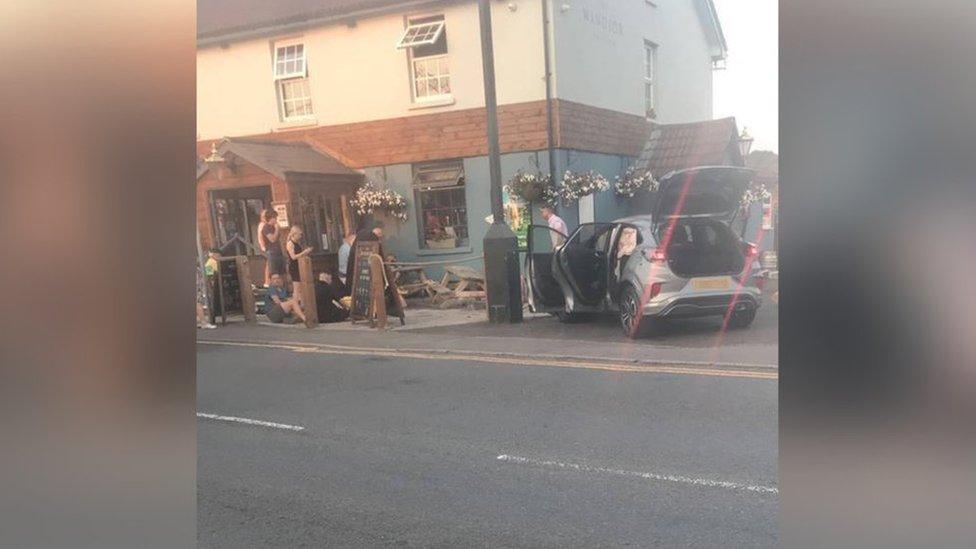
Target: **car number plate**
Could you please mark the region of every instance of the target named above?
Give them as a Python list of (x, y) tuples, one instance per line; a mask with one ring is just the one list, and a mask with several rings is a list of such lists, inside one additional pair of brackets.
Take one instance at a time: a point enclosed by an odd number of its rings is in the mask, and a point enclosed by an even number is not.
[(728, 290), (731, 286), (731, 279), (727, 275), (722, 277), (694, 278), (691, 282), (692, 288), (696, 290)]

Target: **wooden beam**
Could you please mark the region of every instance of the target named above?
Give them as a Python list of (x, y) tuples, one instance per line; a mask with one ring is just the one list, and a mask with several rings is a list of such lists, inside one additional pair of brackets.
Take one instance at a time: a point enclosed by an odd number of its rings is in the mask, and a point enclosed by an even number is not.
[(302, 281), (296, 284), (301, 284), (302, 305), (301, 305), (306, 317), (306, 325), (309, 329), (318, 326), (317, 307), (315, 297), (315, 282), (310, 256), (303, 256), (298, 259), (299, 273)]
[(251, 281), (248, 259), (246, 256), (236, 256), (235, 261), (237, 269), (243, 314), (246, 322), (253, 323), (257, 323), (256, 312), (256, 306)]

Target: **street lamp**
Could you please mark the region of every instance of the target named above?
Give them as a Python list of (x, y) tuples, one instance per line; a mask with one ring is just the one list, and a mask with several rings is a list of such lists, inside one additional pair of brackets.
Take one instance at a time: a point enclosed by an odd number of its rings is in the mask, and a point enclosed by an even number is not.
[(749, 135), (746, 127), (743, 127), (742, 133), (739, 137), (738, 145), (741, 156), (745, 159), (749, 155), (754, 139), (754, 138)]

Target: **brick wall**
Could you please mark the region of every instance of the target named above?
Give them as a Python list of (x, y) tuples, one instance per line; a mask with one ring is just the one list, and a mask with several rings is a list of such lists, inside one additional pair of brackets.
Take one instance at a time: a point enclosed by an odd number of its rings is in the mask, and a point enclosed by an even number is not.
[[(482, 156), (487, 154), (485, 108), (475, 108), (391, 119), (313, 128), (252, 136), (286, 141), (303, 140), (347, 162), (350, 167), (357, 168), (441, 159)], [(554, 100), (556, 147), (586, 151), (633, 156), (638, 156), (650, 129), (650, 124), (642, 117), (588, 106), (566, 101)], [(548, 146), (545, 101), (499, 106), (499, 140), (502, 153), (543, 150)], [(198, 142), (198, 156), (209, 153), (211, 141)]]

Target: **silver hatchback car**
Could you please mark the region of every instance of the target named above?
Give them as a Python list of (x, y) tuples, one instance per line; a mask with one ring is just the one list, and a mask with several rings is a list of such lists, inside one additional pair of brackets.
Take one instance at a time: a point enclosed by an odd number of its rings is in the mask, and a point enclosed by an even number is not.
[[(662, 179), (650, 214), (619, 219), (613, 222), (581, 224), (572, 235), (557, 237), (548, 226), (533, 225), (529, 231), (525, 270), (529, 308), (535, 312), (550, 312), (569, 322), (584, 313), (618, 313), (624, 334), (632, 338), (653, 333), (662, 319), (724, 315), (730, 327), (744, 327), (751, 324), (761, 303), (761, 292), (755, 284), (755, 275), (759, 272), (758, 251), (753, 244), (743, 241), (729, 226), (747, 186), (754, 174), (752, 170), (727, 166), (706, 166), (671, 172)], [(554, 247), (552, 242), (566, 242)]]

